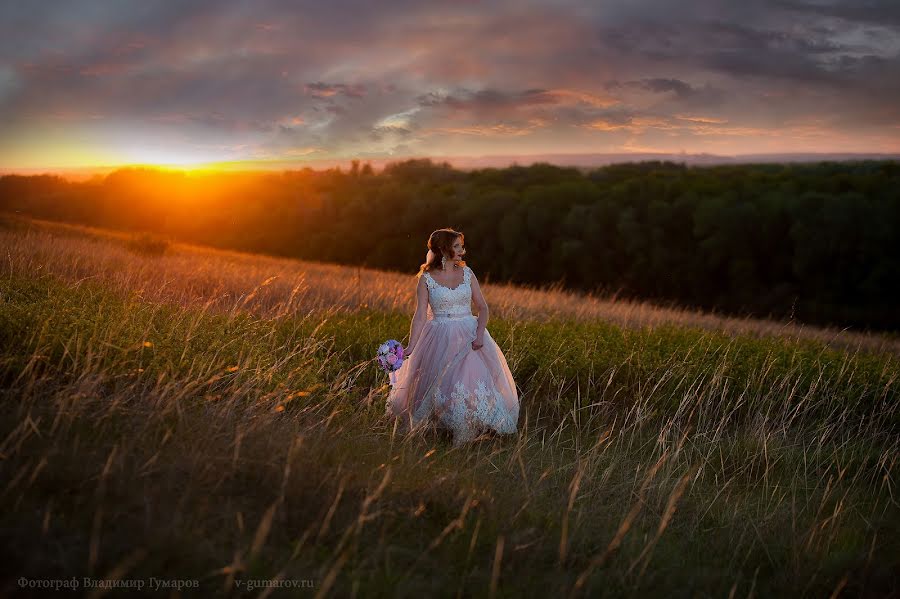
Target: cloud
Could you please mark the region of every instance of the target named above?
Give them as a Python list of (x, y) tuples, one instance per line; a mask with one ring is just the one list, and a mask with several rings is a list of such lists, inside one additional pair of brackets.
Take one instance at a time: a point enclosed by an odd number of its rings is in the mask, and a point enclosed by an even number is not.
[(657, 92), (673, 92), (680, 97), (688, 97), (693, 95), (698, 92), (689, 84), (683, 81), (676, 79), (654, 78), (656, 79), (647, 79), (640, 82), (646, 89)]
[(792, 0), (775, 0), (773, 4), (781, 8), (803, 14), (805, 16), (812, 15), (820, 17), (824, 16), (833, 17), (848, 21), (868, 23), (881, 25), (888, 24), (900, 26), (900, 4), (893, 0), (843, 0), (819, 2), (815, 2)]
[(534, 147), (544, 152), (587, 151), (684, 143), (692, 151), (703, 151), (699, 138), (779, 138), (790, 148), (810, 141), (797, 122), (815, 122), (816, 144), (897, 149), (883, 134), (899, 125), (900, 4), (883, 0), (764, 0), (762, 4), (725, 0), (685, 0), (677, 5), (661, 0), (617, 0), (592, 4), (570, 0), (504, 0), (489, 4), (436, 2), (339, 0), (330, 2), (267, 0), (251, 3), (214, 0), (169, 4), (86, 0), (77, 4), (41, 5), (9, 2), (0, 7), (0, 109), (4, 113), (0, 160), (13, 160), (17, 145), (32, 144), (48, 122), (101, 137), (116, 129), (116, 138), (143, 136), (185, 146), (301, 156), (309, 148), (331, 156), (437, 151), (450, 148), (474, 154)]
[(360, 99), (364, 97), (366, 93), (366, 89), (364, 85), (349, 85), (340, 83), (334, 84), (330, 84), (319, 82), (310, 83), (305, 86), (305, 91), (311, 96), (317, 98), (330, 98), (336, 96), (342, 96), (350, 98)]

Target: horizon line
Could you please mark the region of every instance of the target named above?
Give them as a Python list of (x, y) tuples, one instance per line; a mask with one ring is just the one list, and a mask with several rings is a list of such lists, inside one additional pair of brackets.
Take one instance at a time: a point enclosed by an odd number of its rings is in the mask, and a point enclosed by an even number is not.
[(690, 162), (695, 165), (736, 164), (762, 159), (778, 162), (794, 162), (866, 159), (875, 160), (900, 160), (900, 153), (888, 152), (834, 152), (778, 152), (735, 154), (717, 154), (705, 152), (626, 152), (510, 154), (445, 156), (412, 155), (401, 157), (372, 157), (352, 156), (341, 158), (306, 160), (274, 159), (249, 159), (216, 161), (197, 163), (126, 163), (114, 165), (54, 166), (0, 168), (0, 175), (75, 174), (98, 175), (121, 170), (138, 168), (160, 170), (195, 171), (213, 170), (254, 171), (328, 170), (336, 167), (351, 166), (353, 162), (381, 169), (388, 165), (417, 160), (429, 160), (437, 164), (449, 163), (452, 167), (462, 170), (477, 168), (504, 168), (519, 165), (546, 163), (562, 167), (600, 167), (620, 163), (661, 160)]

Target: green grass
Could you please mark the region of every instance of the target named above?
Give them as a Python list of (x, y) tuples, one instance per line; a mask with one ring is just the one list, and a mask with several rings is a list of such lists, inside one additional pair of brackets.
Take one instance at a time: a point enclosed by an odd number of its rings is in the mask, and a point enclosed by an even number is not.
[(404, 439), (383, 417), (387, 381), (372, 359), (377, 343), (406, 333), (410, 315), (369, 310), (273, 318), (148, 302), (88, 281), (73, 285), (48, 276), (9, 273), (0, 278), (0, 331), (2, 527), (7, 590), (20, 578), (107, 577), (119, 567), (122, 577), (199, 579), (202, 595), (235, 591), (232, 579), (310, 579), (316, 587), (303, 592), (367, 596), (546, 596), (729, 596), (827, 596), (839, 586), (845, 595), (882, 596), (898, 589), (898, 513), (894, 480), (898, 442), (897, 355), (836, 351), (811, 341), (733, 336), (674, 325), (631, 330), (600, 322), (491, 320), (488, 329), (503, 349), (521, 391), (520, 434), (456, 448), (439, 431)]

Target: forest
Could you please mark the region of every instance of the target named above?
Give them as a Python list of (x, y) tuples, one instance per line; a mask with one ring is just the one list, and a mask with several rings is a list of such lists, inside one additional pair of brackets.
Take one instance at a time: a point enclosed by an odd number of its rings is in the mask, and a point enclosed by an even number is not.
[(167, 239), (303, 259), (415, 273), (423, 261), (430, 231), (450, 226), (465, 233), (466, 260), (481, 280), (539, 286), (560, 283), (565, 289), (740, 315), (882, 331), (900, 331), (900, 166), (896, 161), (708, 166), (700, 167), (668, 162), (627, 163), (586, 170), (543, 164), (464, 171), (423, 158), (392, 163), (379, 172), (354, 160), (349, 168), (271, 172), (201, 172), (129, 168), (77, 183), (55, 175), (7, 175), (0, 178), (0, 211), (47, 219), (147, 233)]

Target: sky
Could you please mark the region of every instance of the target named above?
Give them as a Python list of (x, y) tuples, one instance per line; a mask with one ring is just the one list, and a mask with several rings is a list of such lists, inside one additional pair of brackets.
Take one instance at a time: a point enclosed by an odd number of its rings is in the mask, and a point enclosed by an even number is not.
[(894, 0), (651, 0), (543, 1), (301, 0), (41, 1), (0, 3), (0, 168), (17, 169), (132, 164), (190, 164), (231, 161), (313, 161), (387, 158), (649, 152), (740, 154), (803, 152), (900, 152), (900, 2)]

